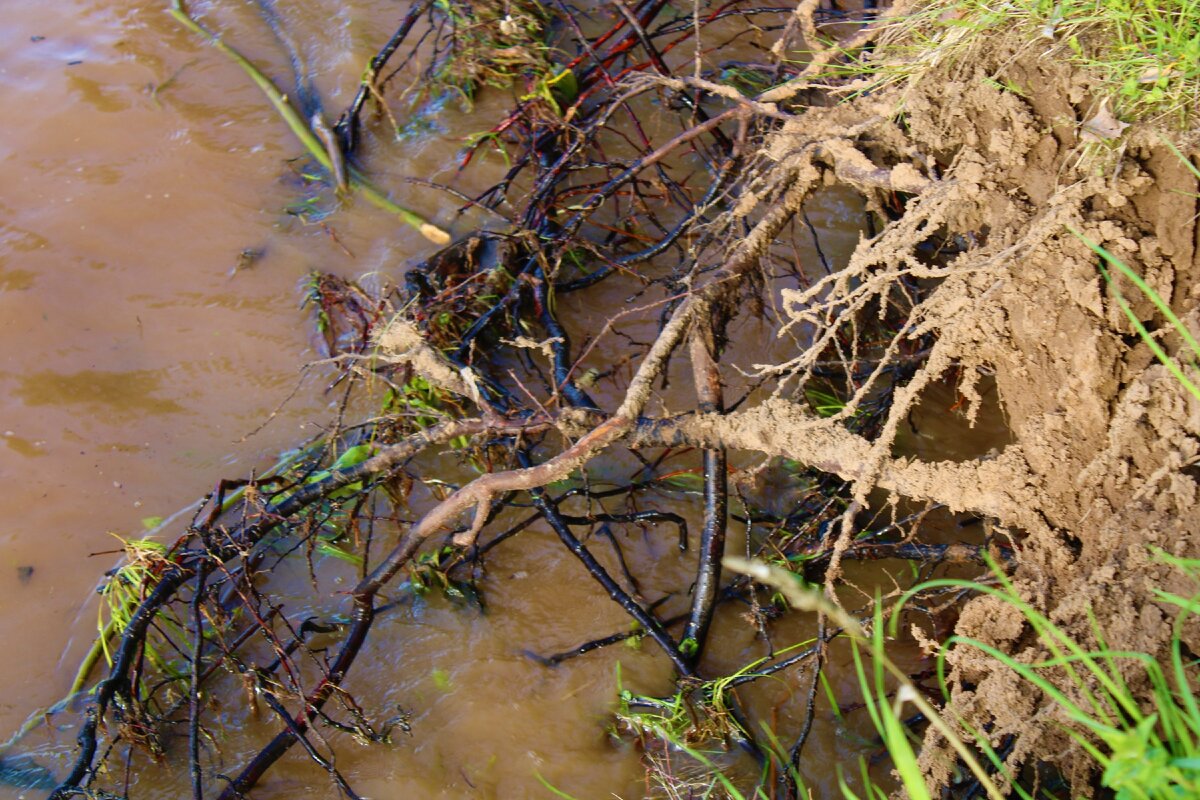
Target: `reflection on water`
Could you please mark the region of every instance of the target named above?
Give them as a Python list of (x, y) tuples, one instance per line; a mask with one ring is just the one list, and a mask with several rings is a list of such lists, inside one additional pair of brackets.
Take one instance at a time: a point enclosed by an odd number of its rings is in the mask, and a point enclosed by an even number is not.
[[(162, 392), (164, 376), (161, 372), (143, 371), (114, 372), (94, 370), (85, 370), (68, 374), (46, 371), (38, 372), (19, 377), (13, 394), (28, 406), (80, 406), (82, 412), (114, 419), (135, 419), (143, 415), (173, 414), (181, 412), (185, 409), (173, 399), (153, 396)], [(0, 375), (0, 380), (10, 376)]]

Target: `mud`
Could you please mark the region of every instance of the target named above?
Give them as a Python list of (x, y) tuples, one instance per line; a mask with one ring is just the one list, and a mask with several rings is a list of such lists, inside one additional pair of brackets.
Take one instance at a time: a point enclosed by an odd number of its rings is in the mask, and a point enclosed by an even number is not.
[[(789, 455), (855, 480), (859, 498), (880, 487), (894, 497), (924, 499), (991, 516), (1018, 552), (1014, 579), (1019, 590), (1075, 640), (1094, 647), (1093, 613), (1109, 647), (1165, 656), (1171, 625), (1153, 589), (1184, 586), (1181, 576), (1152, 558), (1151, 548), (1194, 559), (1200, 552), (1200, 510), (1195, 503), (1200, 404), (1153, 358), (1111, 297), (1090, 250), (1065, 228), (1070, 224), (1135, 268), (1197, 332), (1196, 180), (1153, 132), (1135, 127), (1104, 146), (1086, 148), (1077, 131), (1097, 108), (1085, 78), (1053, 60), (991, 41), (956, 68), (941, 70), (913, 86), (810, 114), (777, 137), (770, 152), (780, 167), (806, 168), (849, 146), (844, 134), (820, 153), (809, 144), (815, 137), (858, 127), (856, 152), (870, 154), (874, 170), (833, 168), (835, 176), (869, 190), (870, 185), (900, 187), (896, 174), (917, 171), (931, 182), (886, 231), (859, 245), (846, 269), (809, 290), (784, 292), (791, 319), (832, 332), (834, 315), (862, 305), (904, 274), (940, 283), (917, 309), (909, 336), (931, 331), (938, 337), (926, 365), (898, 395), (883, 435), (873, 443), (803, 414), (786, 401), (772, 401), (731, 421), (693, 421), (697, 440), (731, 437), (742, 446)], [(1040, 701), (1012, 672), (995, 670), (995, 662), (961, 649), (953, 654), (953, 705), (996, 742), (1017, 735), (1009, 764), (1045, 759), (1058, 764), (1087, 791), (1077, 745), (1063, 732), (1061, 711)], [(921, 396), (951, 374), (973, 420), (982, 402), (979, 386), (992, 383), (1011, 438), (1003, 448), (966, 461), (897, 458), (891, 450)], [(1023, 662), (1043, 656), (1016, 612), (983, 597), (966, 605), (956, 631), (1003, 648)], [(940, 268), (915, 258), (915, 248), (937, 229), (971, 243)], [(951, 761), (936, 734), (928, 735), (922, 758), (935, 784), (949, 780)], [(1133, 306), (1170, 352), (1180, 345), (1146, 300)], [(1027, 96), (1001, 90), (989, 78), (1027, 88)], [(1126, 298), (1140, 297), (1132, 286), (1120, 284)]]

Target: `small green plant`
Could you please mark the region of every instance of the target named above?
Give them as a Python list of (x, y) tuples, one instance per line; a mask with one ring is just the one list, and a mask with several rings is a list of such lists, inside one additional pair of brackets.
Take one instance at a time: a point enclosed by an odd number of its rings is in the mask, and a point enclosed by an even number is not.
[[(868, 628), (824, 596), (820, 591), (802, 585), (791, 572), (764, 563), (735, 557), (727, 557), (724, 562), (730, 570), (748, 575), (756, 581), (779, 589), (796, 610), (824, 613), (850, 641), (857, 675), (863, 692), (865, 707), (892, 760), (894, 768), (910, 800), (932, 800), (907, 729), (903, 723), (905, 706), (912, 706), (943, 736), (991, 800), (1001, 800), (1005, 797), (993, 779), (993, 771), (1003, 771), (1003, 765), (989, 746), (983, 751), (994, 770), (988, 770), (980, 761), (975, 750), (958, 736), (953, 725), (928, 701), (903, 670), (889, 658), (886, 647), (884, 618), (882, 605), (877, 598), (872, 623)], [(843, 795), (849, 800), (859, 797), (842, 778), (841, 783)], [(880, 791), (866, 782), (871, 797), (882, 796)]]
[(563, 116), (564, 108), (574, 102), (578, 95), (578, 85), (577, 78), (570, 69), (560, 69), (556, 71), (552, 70), (539, 75), (533, 82), (532, 90), (520, 98), (523, 102), (533, 100), (540, 100), (555, 112), (556, 116)]
[(567, 83), (561, 73), (556, 74), (550, 59), (550, 48), (544, 43), (547, 14), (541, 4), (524, 0), (509, 0), (502, 2), (487, 0), (467, 4), (446, 0), (436, 0), (433, 7), (449, 22), (451, 44), (446, 56), (438, 66), (429, 85), (431, 89), (456, 92), (469, 108), (478, 86), (505, 89), (524, 78), (539, 98), (543, 93), (552, 105), (556, 105), (549, 92), (558, 82)]
[[(786, 571), (757, 562), (728, 558), (727, 565), (781, 590), (796, 608), (825, 612), (849, 637), (866, 708), (911, 799), (930, 798), (909, 733), (902, 724), (902, 707), (911, 703), (947, 741), (990, 798), (1004, 798), (992, 776), (1008, 772), (986, 734), (957, 718), (952, 726), (920, 693), (887, 656), (885, 634), (895, 636), (906, 604), (918, 594), (937, 589), (954, 589), (993, 596), (1019, 611), (1050, 656), (1034, 663), (1019, 661), (988, 644), (966, 636), (953, 636), (944, 644), (937, 661), (937, 673), (946, 698), (946, 654), (955, 647), (972, 647), (995, 660), (997, 668), (1010, 670), (1044, 693), (1070, 723), (1066, 731), (1094, 761), (1102, 784), (1119, 800), (1178, 800), (1200, 796), (1200, 704), (1196, 700), (1197, 662), (1182, 642), (1182, 629), (1190, 617), (1200, 613), (1200, 591), (1186, 598), (1159, 590), (1156, 596), (1179, 609), (1173, 627), (1169, 663), (1163, 664), (1147, 653), (1112, 650), (1107, 645), (1099, 625), (1093, 619), (1093, 636), (1100, 647), (1089, 651), (1024, 600), (996, 564), (990, 564), (996, 583), (954, 579), (928, 580), (906, 592), (887, 615), (877, 600), (872, 623), (866, 628), (814, 590), (804, 588)], [(1158, 551), (1155, 559), (1178, 568), (1200, 584), (1200, 560), (1179, 559)], [(1131, 690), (1126, 674), (1132, 665), (1150, 688), (1148, 704)], [(1024, 800), (1033, 800), (1028, 791), (1013, 782), (1011, 792)], [(842, 791), (846, 798), (858, 797), (842, 780)], [(884, 797), (877, 788), (865, 783), (871, 796)], [(967, 741), (958, 732), (967, 731)]]
[(450, 570), (458, 562), (461, 552), (452, 546), (445, 546), (436, 550), (418, 555), (409, 566), (409, 578), (412, 591), (419, 596), (426, 595), (435, 590), (451, 601), (463, 605), (470, 604), (482, 609), (482, 598), (471, 581), (461, 581), (450, 577)]
[(841, 412), (846, 406), (845, 401), (832, 392), (809, 386), (805, 388), (805, 396), (813, 410), (818, 416), (824, 418), (831, 417)]
[[(1098, 623), (1093, 620), (1093, 634), (1099, 649), (1088, 650), (1024, 600), (998, 567), (992, 563), (997, 585), (945, 578), (924, 583), (905, 594), (892, 612), (889, 629), (894, 633), (906, 602), (916, 593), (937, 588), (955, 588), (990, 595), (1019, 611), (1050, 656), (1033, 664), (1020, 661), (984, 642), (965, 636), (954, 636), (945, 643), (938, 659), (938, 674), (945, 687), (945, 653), (956, 647), (971, 647), (993, 658), (999, 668), (1011, 670), (1045, 694), (1072, 724), (1066, 730), (1093, 760), (1101, 774), (1101, 783), (1119, 800), (1177, 800), (1200, 797), (1200, 708), (1195, 697), (1196, 663), (1186, 656), (1180, 633), (1188, 618), (1200, 611), (1200, 592), (1186, 598), (1158, 591), (1159, 598), (1180, 608), (1174, 623), (1169, 664), (1162, 664), (1148, 653), (1111, 650)], [(1150, 688), (1148, 705), (1130, 689), (1123, 667), (1134, 667)], [(1176, 566), (1195, 580), (1200, 576), (1200, 563), (1174, 558), (1158, 551), (1158, 561)], [(975, 731), (976, 745), (994, 765), (1000, 763), (984, 733)], [(1070, 696), (1064, 688), (1064, 682), (1074, 690)], [(1022, 797), (1030, 796), (1018, 787), (1014, 787)]]
[[(202, 25), (190, 15), (182, 0), (173, 0), (169, 13), (185, 28), (206, 40), (225, 56), (238, 65), (265, 95), (281, 118), (315, 161), (331, 176), (336, 172), (334, 158), (340, 158), (340, 153), (331, 153), (285, 95), (250, 61), (218, 35)], [(413, 211), (394, 202), (383, 192), (368, 182), (359, 172), (351, 170), (350, 186), (376, 207), (394, 215), (435, 244), (442, 246), (450, 243), (449, 234)]]
[(732, 64), (722, 68), (719, 74), (720, 82), (736, 89), (745, 96), (752, 97), (768, 90), (779, 83), (779, 79), (772, 70), (749, 64)]
[(122, 544), (127, 562), (110, 573), (108, 580), (99, 591), (105, 602), (101, 605), (97, 624), (105, 660), (111, 667), (112, 659), (108, 643), (111, 634), (105, 635), (109, 630), (122, 631), (128, 626), (133, 612), (158, 580), (157, 576), (165, 562), (166, 547), (161, 543), (148, 539), (128, 540), (117, 537)]
[[(646, 750), (650, 780), (669, 798), (726, 798), (730, 800), (768, 800), (772, 795), (766, 790), (772, 770), (786, 772), (799, 797), (810, 797), (803, 777), (793, 764), (788, 750), (765, 723), (760, 732), (766, 742), (760, 742), (768, 759), (757, 776), (755, 788), (747, 793), (738, 784), (756, 779), (753, 772), (744, 773), (736, 781), (729, 769), (729, 753), (724, 745), (712, 746), (726, 738), (734, 731), (730, 692), (740, 679), (762, 666), (769, 658), (763, 658), (748, 664), (735, 673), (702, 683), (687, 697), (681, 692), (665, 700), (634, 695), (622, 687), (620, 664), (616, 665), (620, 700), (617, 723), (641, 739)], [(811, 645), (812, 641), (797, 643), (776, 653), (780, 656)], [(657, 742), (662, 748), (651, 747), (650, 742)]]
[(383, 403), (384, 414), (401, 412), (406, 413), (412, 425), (417, 429), (423, 430), (439, 422), (444, 416), (443, 408), (452, 401), (452, 396), (447, 392), (431, 384), (419, 375), (414, 375), (400, 387), (389, 387)]
[(618, 675), (619, 706), (617, 717), (618, 722), (636, 736), (663, 741), (676, 746), (697, 746), (715, 741), (723, 741), (730, 735), (733, 722), (723, 704), (714, 703), (707, 686), (692, 690), (681, 689), (666, 699), (636, 695), (620, 686), (620, 679)]

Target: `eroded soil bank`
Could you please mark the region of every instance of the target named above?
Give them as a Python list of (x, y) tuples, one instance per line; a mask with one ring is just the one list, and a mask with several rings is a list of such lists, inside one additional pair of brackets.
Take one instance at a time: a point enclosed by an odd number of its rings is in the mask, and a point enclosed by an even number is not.
[[(1192, 172), (1153, 129), (1119, 127), (1103, 142), (1085, 130), (1100, 109), (1089, 78), (1020, 38), (996, 35), (955, 66), (937, 71), (904, 91), (863, 98), (804, 119), (772, 141), (773, 158), (808, 163), (812, 140), (860, 125), (869, 128), (852, 143), (879, 168), (934, 178), (887, 231), (858, 247), (847, 269), (833, 279), (834, 291), (850, 298), (906, 272), (939, 284), (913, 318), (913, 332), (937, 332), (928, 363), (898, 395), (885, 435), (870, 446), (853, 440), (817, 448), (864, 492), (875, 485), (898, 497), (927, 499), (990, 516), (1015, 548), (1013, 577), (1022, 595), (1084, 647), (1151, 654), (1165, 664), (1175, 610), (1155, 593), (1161, 589), (1191, 595), (1187, 578), (1152, 555), (1155, 548), (1188, 559), (1200, 554), (1200, 507), (1196, 502), (1200, 405), (1139, 338), (1097, 269), (1099, 258), (1070, 227), (1133, 267), (1195, 334), (1198, 328), (1197, 185)], [(1054, 762), (1087, 792), (1086, 759), (1066, 731), (1065, 712), (997, 662), (961, 647), (951, 654), (953, 703), (995, 743), (1011, 741), (1010, 763)], [(892, 460), (886, 447), (926, 383), (949, 375), (970, 406), (982, 376), (993, 376), (1012, 443), (975, 461)], [(978, 597), (965, 605), (956, 630), (1032, 664), (1049, 656), (1019, 612), (995, 599)], [(1125, 279), (1116, 286), (1162, 345), (1173, 354), (1183, 343), (1148, 300)], [(765, 420), (739, 436), (747, 444), (764, 433), (791, 457), (817, 459), (787, 436), (807, 437), (806, 424)], [(942, 230), (966, 246), (937, 270), (921, 263), (912, 249), (932, 230)], [(930, 732), (922, 759), (935, 783), (951, 780), (946, 743)], [(1135, 691), (1147, 698), (1144, 672), (1126, 666)], [(1060, 674), (1054, 681), (1076, 700), (1083, 688)], [(1196, 652), (1196, 630), (1190, 625), (1184, 643)], [(794, 315), (809, 314), (797, 296)]]
[[(923, 334), (936, 335), (926, 362), (897, 393), (880, 436), (869, 442), (778, 398), (724, 420), (712, 417), (686, 421), (680, 440), (734, 446), (799, 460), (853, 480), (857, 499), (881, 489), (894, 501), (925, 500), (985, 516), (1014, 551), (1012, 577), (1019, 592), (1085, 649), (1145, 653), (1167, 663), (1175, 608), (1161, 600), (1159, 589), (1190, 596), (1192, 581), (1154, 555), (1156, 549), (1184, 559), (1199, 555), (1200, 508), (1196, 502), (1200, 404), (1140, 339), (1097, 267), (1100, 259), (1081, 237), (1099, 245), (1139, 273), (1194, 333), (1198, 330), (1196, 178), (1154, 128), (1118, 126), (1100, 137), (1087, 132), (1105, 112), (1088, 77), (1019, 38), (996, 34), (951, 66), (935, 70), (917, 82), (809, 113), (767, 141), (768, 174), (792, 176), (796, 183), (830, 181), (853, 185), (882, 206), (896, 189), (916, 195), (880, 235), (860, 243), (845, 269), (807, 289), (782, 293), (791, 321), (831, 332), (842, 315), (871, 304), (905, 276), (935, 285), (890, 347)], [(1070, 734), (1066, 712), (998, 662), (968, 647), (950, 651), (952, 706), (1004, 751), (1010, 767), (1050, 762), (1062, 768), (1076, 791), (1090, 792), (1097, 775)], [(947, 380), (953, 383), (966, 414), (974, 420), (981, 403), (979, 386), (993, 382), (1012, 441), (977, 458), (895, 457), (894, 447), (922, 393)], [(1050, 655), (1015, 607), (981, 596), (964, 605), (955, 632), (995, 647), (1024, 663), (1038, 663)], [(1118, 276), (1117, 289), (1164, 348), (1173, 353), (1185, 345), (1141, 291)], [(929, 731), (921, 757), (932, 787), (952, 784), (954, 756), (942, 735)], [(918, 251), (934, 231), (953, 251), (936, 265)], [(1077, 701), (1093, 685), (1059, 673), (1052, 682)], [(1149, 704), (1149, 685), (1136, 665), (1125, 664), (1132, 690)], [(1190, 623), (1183, 641), (1195, 653), (1197, 629)], [(932, 654), (939, 645), (914, 629)]]

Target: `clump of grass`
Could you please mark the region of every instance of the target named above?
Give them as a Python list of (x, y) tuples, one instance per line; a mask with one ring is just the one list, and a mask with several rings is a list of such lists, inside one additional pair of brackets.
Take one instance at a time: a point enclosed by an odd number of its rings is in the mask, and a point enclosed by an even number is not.
[(471, 604), (483, 611), (483, 599), (471, 580), (459, 580), (452, 577), (450, 571), (461, 559), (461, 551), (453, 546), (446, 545), (434, 551), (420, 554), (410, 564), (408, 569), (411, 589), (418, 596), (424, 596), (434, 592), (439, 593), (447, 599), (458, 604)]
[(678, 748), (696, 748), (727, 740), (734, 733), (735, 725), (724, 702), (723, 693), (712, 694), (711, 687), (705, 686), (691, 690), (681, 690), (664, 699), (636, 695), (623, 687), (618, 672), (619, 707), (616, 715), (618, 726), (645, 743), (649, 740), (660, 740)]
[(433, 85), (458, 92), (469, 105), (478, 87), (507, 88), (524, 79), (536, 85), (540, 76), (550, 76), (554, 73), (550, 49), (545, 43), (547, 12), (540, 3), (523, 0), (437, 0), (434, 7), (444, 15), (450, 28), (449, 49), (433, 75)]
[[(948, 720), (888, 656), (884, 605), (876, 598), (874, 616), (866, 626), (789, 570), (759, 561), (727, 556), (724, 563), (728, 569), (748, 575), (757, 582), (775, 589), (795, 611), (824, 613), (849, 641), (865, 708), (890, 757), (909, 800), (933, 800), (919, 763), (916, 742), (904, 721), (909, 707), (920, 713), (947, 741), (990, 800), (1002, 800), (1005, 796), (995, 780), (996, 773), (1006, 774), (1002, 761), (982, 735), (977, 742), (966, 743), (956, 732), (963, 727), (962, 720)], [(711, 745), (725, 741), (736, 729), (725, 697), (739, 675), (755, 670), (761, 663), (752, 663), (736, 674), (700, 684), (665, 699), (639, 697), (622, 688), (618, 664), (619, 707), (616, 715), (619, 725), (635, 735), (646, 749), (651, 780), (668, 797), (713, 797), (766, 799), (763, 779), (750, 795), (741, 791), (727, 767), (720, 763)], [(788, 770), (800, 796), (808, 796), (802, 776), (795, 770), (785, 748), (767, 731), (774, 764)], [(859, 760), (864, 790), (870, 800), (882, 800), (888, 795), (870, 781), (866, 760)], [(840, 763), (837, 767), (842, 795), (848, 800), (861, 797), (850, 787)], [(659, 757), (650, 745), (657, 741), (663, 753)]]
[[(1002, 800), (1005, 796), (994, 780), (994, 772), (1004, 772), (1001, 761), (984, 738), (982, 752), (992, 769), (986, 767), (974, 748), (956, 734), (957, 727), (927, 700), (905, 672), (887, 655), (883, 606), (877, 597), (873, 620), (866, 626), (828, 599), (817, 589), (805, 585), (792, 572), (756, 561), (727, 556), (724, 564), (731, 570), (745, 574), (756, 581), (780, 590), (794, 609), (822, 613), (850, 640), (856, 672), (863, 695), (865, 707), (892, 760), (894, 768), (910, 800), (932, 800), (910, 733), (904, 724), (905, 708), (910, 706), (922, 715), (949, 743), (970, 774), (975, 777), (990, 800)], [(840, 781), (843, 794), (848, 799), (858, 797), (842, 777)], [(867, 783), (869, 797), (887, 797), (881, 791)], [(892, 617), (894, 631), (898, 610)], [(911, 597), (917, 590), (912, 590), (903, 597)]]
[(99, 633), (98, 640), (106, 662), (111, 666), (113, 660), (109, 642), (114, 633), (119, 633), (127, 628), (137, 607), (157, 582), (158, 577), (167, 563), (165, 545), (150, 539), (130, 540), (121, 539), (127, 562), (111, 572), (108, 581), (99, 589), (104, 601), (100, 607), (97, 625)]
[[(115, 641), (128, 627), (137, 608), (158, 582), (160, 576), (169, 563), (166, 545), (149, 538), (127, 540), (117, 536), (122, 545), (125, 563), (109, 572), (106, 581), (97, 589), (102, 599), (98, 610), (96, 638), (80, 663), (70, 689), (62, 702), (84, 690), (90, 676), (101, 658), (111, 667), (113, 660), (112, 649)], [(171, 667), (155, 647), (147, 645), (145, 655), (156, 668), (167, 674), (173, 674)], [(180, 633), (177, 625), (168, 616), (160, 614), (157, 623), (174, 634)]]
[[(1124, 120), (1170, 121), (1182, 128), (1192, 119), (1200, 101), (1200, 0), (982, 0), (927, 0), (911, 15), (897, 18), (882, 38), (880, 51), (853, 56), (849, 63), (836, 68), (841, 75), (866, 78), (869, 88), (916, 78), (939, 66), (965, 59), (984, 38), (1015, 30), (1029, 49), (1067, 59), (1092, 73), (1100, 82), (1099, 96), (1113, 99), (1113, 110)], [(1021, 88), (1000, 76), (992, 76), (999, 84), (1021, 92)]]
[[(1151, 654), (1110, 649), (1099, 624), (1093, 619), (1093, 636), (1100, 647), (1089, 651), (1022, 598), (1002, 572), (994, 567), (997, 585), (954, 579), (932, 580), (907, 592), (893, 612), (890, 625), (894, 632), (905, 601), (918, 592), (934, 588), (956, 588), (993, 596), (1020, 612), (1050, 656), (1033, 664), (1020, 661), (988, 644), (966, 636), (954, 636), (946, 642), (938, 660), (938, 671), (944, 682), (946, 652), (958, 647), (974, 648), (995, 660), (997, 668), (1010, 670), (1044, 693), (1070, 723), (1066, 730), (1094, 762), (1103, 784), (1120, 800), (1173, 800), (1200, 796), (1200, 707), (1195, 696), (1196, 664), (1181, 640), (1184, 623), (1200, 610), (1200, 592), (1186, 598), (1156, 590), (1158, 598), (1181, 609), (1174, 622), (1167, 663), (1162, 663)], [(1156, 558), (1187, 573), (1195, 581), (1200, 575), (1200, 561), (1173, 558), (1159, 551)], [(1132, 691), (1126, 673), (1138, 672), (1150, 688), (1148, 698)], [(992, 760), (995, 756), (985, 734), (975, 731), (976, 745)], [(1021, 797), (1030, 797), (1023, 789), (1013, 787)]]
[[(770, 766), (765, 764), (757, 779), (758, 786), (748, 794), (742, 790), (729, 767), (730, 755), (729, 740), (737, 735), (737, 727), (728, 704), (730, 687), (736, 678), (760, 666), (763, 659), (734, 674), (703, 683), (689, 690), (682, 690), (665, 699), (638, 696), (623, 687), (619, 661), (617, 667), (619, 702), (616, 718), (618, 729), (633, 735), (645, 751), (648, 779), (653, 797), (678, 798), (725, 798), (732, 800), (768, 800), (764, 787)], [(808, 796), (803, 779), (791, 764), (786, 751), (770, 731), (765, 729), (772, 762), (785, 766), (801, 797)]]
[[(1198, 591), (1187, 598), (1156, 589), (1158, 599), (1177, 608), (1167, 659), (1161, 660), (1148, 653), (1116, 650), (1108, 646), (1099, 623), (1093, 619), (1092, 634), (1098, 646), (1089, 650), (1023, 599), (1000, 569), (993, 563), (994, 583), (945, 578), (922, 583), (904, 593), (886, 617), (878, 600), (871, 625), (864, 626), (783, 569), (756, 562), (728, 558), (727, 565), (781, 591), (796, 608), (823, 612), (845, 631), (851, 645), (864, 703), (910, 799), (931, 798), (908, 730), (902, 724), (904, 706), (912, 704), (943, 737), (990, 799), (1006, 797), (995, 777), (1002, 777), (1013, 796), (1031, 800), (1033, 795), (1014, 781), (987, 734), (946, 710), (935, 709), (887, 655), (887, 638), (895, 636), (907, 602), (919, 594), (938, 589), (954, 589), (995, 597), (1019, 611), (1049, 656), (1037, 662), (1020, 661), (990, 645), (968, 636), (954, 635), (942, 647), (937, 660), (937, 674), (946, 699), (946, 657), (955, 648), (972, 648), (994, 659), (997, 670), (1010, 670), (1042, 693), (1059, 709), (1068, 733), (1092, 761), (1102, 784), (1118, 800), (1178, 800), (1200, 796), (1200, 703), (1196, 699), (1197, 661), (1182, 641), (1183, 628), (1191, 617), (1200, 613), (1200, 559), (1179, 559), (1157, 550), (1155, 559), (1184, 573), (1196, 583)], [(842, 780), (842, 792), (848, 798), (858, 797)], [(885, 797), (879, 789), (867, 785), (870, 797)], [(1149, 692), (1135, 692), (1130, 685), (1147, 685)]]
[(1057, 37), (1067, 43), (1079, 63), (1101, 75), (1115, 91), (1118, 108), (1135, 117), (1165, 114), (1176, 117), (1181, 124), (1186, 122), (1200, 100), (1200, 3), (1195, 0), (1075, 0), (1052, 5), (1047, 16), (1044, 0), (1038, 6), (1046, 21), (1041, 24), (1044, 35)]

